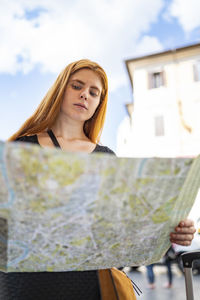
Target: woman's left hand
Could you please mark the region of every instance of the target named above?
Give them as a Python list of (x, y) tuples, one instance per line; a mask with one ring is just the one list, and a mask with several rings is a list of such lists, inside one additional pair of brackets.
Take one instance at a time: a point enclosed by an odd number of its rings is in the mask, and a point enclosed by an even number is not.
[(195, 234), (196, 230), (194, 226), (194, 222), (191, 220), (187, 219), (182, 221), (175, 227), (175, 231), (170, 233), (170, 239), (171, 243), (175, 243), (180, 245), (187, 246), (191, 245), (191, 243), (194, 237), (194, 232)]

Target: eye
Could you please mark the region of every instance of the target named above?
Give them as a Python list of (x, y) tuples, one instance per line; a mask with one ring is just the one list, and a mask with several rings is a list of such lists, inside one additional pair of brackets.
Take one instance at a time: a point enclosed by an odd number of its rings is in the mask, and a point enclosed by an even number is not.
[(91, 96), (96, 97), (99, 95), (98, 91), (91, 90), (90, 93)]
[(76, 90), (80, 90), (81, 89), (81, 85), (73, 83), (72, 86), (72, 88)]

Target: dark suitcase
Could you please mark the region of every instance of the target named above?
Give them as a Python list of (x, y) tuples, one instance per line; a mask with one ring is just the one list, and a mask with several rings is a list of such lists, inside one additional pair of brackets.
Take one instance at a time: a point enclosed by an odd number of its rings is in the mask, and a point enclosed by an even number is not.
[(193, 284), (192, 273), (192, 269), (193, 261), (199, 259), (200, 259), (200, 251), (192, 251), (184, 253), (181, 256), (182, 258), (184, 270), (185, 279), (185, 283), (187, 300), (194, 300)]

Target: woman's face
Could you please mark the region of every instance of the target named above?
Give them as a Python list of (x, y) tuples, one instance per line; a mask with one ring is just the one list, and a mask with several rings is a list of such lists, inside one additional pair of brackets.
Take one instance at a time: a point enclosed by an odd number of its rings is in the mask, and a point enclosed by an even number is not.
[(95, 111), (99, 104), (102, 90), (102, 84), (101, 79), (98, 74), (91, 70), (86, 68), (78, 71), (71, 76), (66, 87), (61, 108), (61, 114), (65, 114), (68, 117), (74, 120), (80, 121), (84, 123), (84, 122), (92, 117)]

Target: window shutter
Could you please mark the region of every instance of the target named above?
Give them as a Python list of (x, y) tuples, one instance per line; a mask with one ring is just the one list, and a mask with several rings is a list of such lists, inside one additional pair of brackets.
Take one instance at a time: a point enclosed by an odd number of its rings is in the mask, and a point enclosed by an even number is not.
[(198, 77), (197, 66), (195, 63), (193, 66), (193, 77), (194, 81), (198, 81)]
[(153, 74), (152, 73), (148, 73), (148, 89), (152, 89), (153, 87), (152, 76)]
[(167, 86), (166, 77), (166, 73), (163, 69), (162, 74), (162, 80), (163, 86)]

